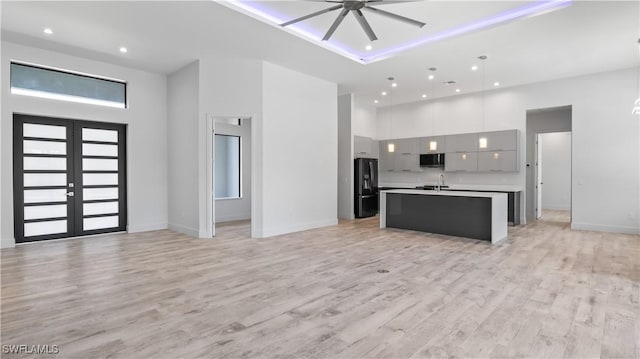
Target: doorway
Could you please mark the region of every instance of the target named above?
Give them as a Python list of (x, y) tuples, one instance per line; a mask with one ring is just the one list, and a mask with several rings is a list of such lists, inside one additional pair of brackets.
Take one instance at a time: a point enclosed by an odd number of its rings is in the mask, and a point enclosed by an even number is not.
[(251, 117), (214, 117), (214, 143), (212, 147), (214, 162), (212, 167), (214, 183), (213, 194), (214, 198), (213, 225), (216, 236), (237, 235), (241, 233), (248, 237), (251, 233), (251, 133)]
[[(544, 142), (542, 135), (556, 133), (564, 133), (565, 139), (567, 135), (571, 138), (572, 124), (572, 106), (561, 106), (561, 107), (533, 109), (526, 112), (526, 179), (524, 215), (526, 220), (533, 220), (540, 219), (544, 214), (544, 203), (568, 203), (571, 209), (571, 169), (570, 165), (571, 159), (571, 141), (558, 149), (568, 147), (568, 162), (566, 156), (563, 164), (569, 163), (568, 167), (558, 170), (558, 166), (548, 168), (541, 166), (544, 161)], [(559, 202), (551, 196), (557, 196), (558, 192), (547, 191), (547, 197), (548, 201), (544, 201), (544, 193), (545, 179), (549, 177), (551, 181), (559, 176), (564, 180), (560, 182), (566, 184), (566, 175), (560, 176), (560, 173), (566, 174), (568, 170), (569, 186), (562, 187), (566, 191), (563, 195), (569, 199), (563, 197)], [(548, 153), (552, 156), (553, 145)], [(554, 211), (550, 207), (548, 210)]]
[(14, 198), (14, 232), (17, 243), (64, 238), (112, 232), (125, 231), (127, 226), (126, 189), (126, 130), (125, 125), (14, 114), (13, 160)]
[(570, 223), (571, 215), (571, 138), (571, 132), (551, 132), (547, 133), (538, 133), (536, 141), (537, 151), (536, 164), (537, 162), (536, 188), (537, 192), (536, 197), (536, 219), (541, 219), (550, 220), (556, 222), (565, 222)]

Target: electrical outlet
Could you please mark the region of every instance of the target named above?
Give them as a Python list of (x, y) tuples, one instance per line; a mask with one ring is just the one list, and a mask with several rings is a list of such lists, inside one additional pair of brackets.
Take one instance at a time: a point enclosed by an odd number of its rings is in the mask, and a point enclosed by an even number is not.
[(631, 220), (634, 220), (635, 218), (635, 213), (632, 211), (631, 210), (628, 214), (628, 218)]

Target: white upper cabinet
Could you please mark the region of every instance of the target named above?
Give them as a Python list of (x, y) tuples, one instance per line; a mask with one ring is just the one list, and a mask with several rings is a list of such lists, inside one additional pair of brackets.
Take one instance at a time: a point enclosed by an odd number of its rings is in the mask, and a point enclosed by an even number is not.
[(372, 139), (368, 137), (358, 136), (354, 136), (354, 158), (378, 158), (378, 143)]
[(461, 134), (446, 136), (445, 145), (445, 152), (448, 153), (478, 152), (478, 133), (471, 133), (469, 134)]
[(478, 153), (478, 171), (483, 172), (518, 172), (518, 164), (517, 151), (487, 151)]
[(419, 154), (420, 140), (419, 138), (407, 138), (403, 139), (394, 140), (395, 146), (395, 152), (399, 154), (409, 155), (410, 154)]
[(516, 151), (518, 143), (518, 130), (507, 130), (503, 131), (485, 132), (478, 134), (478, 151)]
[(457, 152), (449, 153), (445, 154), (445, 172), (474, 172), (478, 171), (478, 151), (472, 152)]
[[(419, 138), (411, 139), (406, 139), (388, 140), (380, 141), (379, 146), (379, 170), (382, 172), (421, 172), (422, 170), (419, 164), (419, 156), (418, 152), (419, 148)], [(394, 144), (394, 152), (388, 152), (389, 144)]]
[(395, 167), (395, 160), (394, 153), (388, 152), (388, 143), (394, 141), (381, 140), (383, 141), (379, 141), (379, 160), (378, 167), (380, 172), (385, 172), (394, 171)]
[(419, 153), (424, 154), (445, 153), (445, 136), (433, 136), (431, 137), (424, 137), (420, 139), (420, 146)]

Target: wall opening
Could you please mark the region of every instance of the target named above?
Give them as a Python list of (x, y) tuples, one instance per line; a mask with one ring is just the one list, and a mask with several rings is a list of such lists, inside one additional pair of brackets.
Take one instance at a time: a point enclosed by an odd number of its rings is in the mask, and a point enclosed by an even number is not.
[[(525, 220), (529, 221), (544, 218), (545, 206), (549, 217), (555, 213), (559, 217), (568, 216), (570, 222), (570, 214), (572, 198), (571, 175), (571, 151), (572, 109), (571, 105), (559, 107), (528, 110), (526, 116), (526, 177), (525, 200)], [(552, 151), (566, 151), (561, 155), (556, 156)], [(545, 178), (551, 181), (545, 190)], [(563, 188), (564, 193), (560, 196), (558, 188)], [(542, 165), (547, 157), (547, 166)], [(561, 169), (557, 166), (566, 166), (570, 167)], [(545, 151), (545, 142), (549, 148)], [(556, 213), (552, 211), (570, 211)], [(566, 144), (567, 135), (569, 140)], [(568, 194), (567, 189), (568, 180)]]

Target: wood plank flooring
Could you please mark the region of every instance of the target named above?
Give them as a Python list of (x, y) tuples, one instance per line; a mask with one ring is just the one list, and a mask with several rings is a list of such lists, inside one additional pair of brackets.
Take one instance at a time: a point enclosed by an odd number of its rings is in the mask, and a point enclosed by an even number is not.
[(249, 224), (240, 222), (219, 226), (216, 239), (194, 239), (169, 231), (127, 234), (33, 244), (1, 252), (1, 344), (58, 344), (61, 358), (223, 358), (412, 358), (423, 357), (640, 358), (640, 236), (571, 231), (566, 222), (548, 220), (509, 229), (509, 239), (496, 247), (480, 241), (390, 229), (380, 230), (376, 219), (342, 222), (336, 226), (259, 240), (249, 238)]

